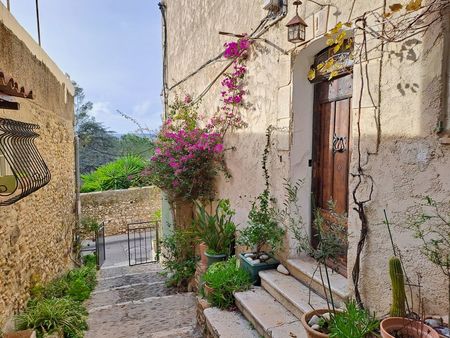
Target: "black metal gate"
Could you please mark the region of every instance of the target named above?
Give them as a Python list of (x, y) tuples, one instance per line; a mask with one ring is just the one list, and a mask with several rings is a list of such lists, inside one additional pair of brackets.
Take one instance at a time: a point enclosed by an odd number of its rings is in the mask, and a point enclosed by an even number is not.
[(103, 264), (105, 260), (106, 256), (105, 237), (105, 229), (104, 222), (102, 222), (99, 229), (97, 230), (95, 234), (95, 238), (96, 254), (97, 268), (100, 268)]
[(149, 263), (156, 262), (158, 258), (159, 238), (159, 223), (156, 221), (148, 221), (144, 222), (128, 223), (128, 247), (129, 265), (131, 266)]

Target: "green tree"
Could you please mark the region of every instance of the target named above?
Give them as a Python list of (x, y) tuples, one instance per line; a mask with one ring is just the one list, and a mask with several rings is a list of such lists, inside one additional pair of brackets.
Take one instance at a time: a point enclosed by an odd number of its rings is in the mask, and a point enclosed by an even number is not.
[(115, 160), (119, 155), (119, 139), (115, 137), (113, 132), (109, 130), (101, 123), (97, 121), (90, 115), (93, 105), (91, 101), (85, 101), (85, 94), (83, 89), (74, 81), (75, 91), (75, 112), (76, 130), (79, 140), (79, 151), (80, 173), (86, 173), (91, 172), (100, 166)]

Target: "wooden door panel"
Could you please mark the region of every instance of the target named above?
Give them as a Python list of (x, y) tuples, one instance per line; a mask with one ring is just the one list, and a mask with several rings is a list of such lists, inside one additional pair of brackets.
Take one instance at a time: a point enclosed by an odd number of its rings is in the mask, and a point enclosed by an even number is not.
[[(319, 210), (326, 223), (335, 223), (336, 219), (329, 210), (329, 203), (333, 202), (335, 207), (334, 211), (339, 214), (346, 215), (348, 211), (348, 181), (350, 152), (349, 152), (352, 82), (352, 74), (334, 80), (316, 84), (315, 89), (314, 118), (314, 126), (313, 183), (314, 207)], [(336, 258), (338, 263), (330, 265), (340, 273), (346, 276), (346, 256)], [(345, 216), (343, 224), (347, 225)], [(324, 227), (326, 232), (327, 227), (325, 223)]]

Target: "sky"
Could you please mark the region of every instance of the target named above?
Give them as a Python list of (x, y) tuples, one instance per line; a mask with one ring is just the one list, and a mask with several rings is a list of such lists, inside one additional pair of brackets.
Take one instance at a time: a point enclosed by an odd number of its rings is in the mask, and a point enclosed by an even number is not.
[[(153, 130), (160, 126), (162, 107), (160, 95), (162, 86), (161, 18), (157, 0), (40, 0), (39, 5), (42, 47), (58, 66), (85, 90), (86, 100), (93, 101), (92, 115), (110, 129), (120, 134), (136, 131), (136, 125), (120, 116), (116, 111), (117, 109), (131, 116), (143, 125)], [(37, 40), (35, 0), (10, 0), (12, 13), (22, 26)]]

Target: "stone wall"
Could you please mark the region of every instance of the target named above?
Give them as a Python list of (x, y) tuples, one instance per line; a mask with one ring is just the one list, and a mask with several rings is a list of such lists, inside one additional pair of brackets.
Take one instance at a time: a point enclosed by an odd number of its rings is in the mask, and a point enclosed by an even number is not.
[(81, 217), (88, 217), (105, 223), (106, 236), (126, 233), (127, 229), (127, 223), (143, 221), (148, 221), (154, 219), (156, 212), (161, 210), (161, 193), (159, 189), (155, 187), (144, 187), (142, 188), (132, 188), (125, 190), (116, 190), (100, 192), (86, 193), (80, 194), (81, 204)]
[[(442, 34), (443, 25), (437, 21), (425, 34), (410, 41), (386, 46), (382, 52), (371, 39), (369, 61), (354, 66), (352, 130), (352, 156), (350, 167), (352, 174), (357, 171), (358, 102), (361, 85), (360, 71), (371, 80), (364, 88), (360, 118), (362, 162), (365, 172), (374, 179), (374, 191), (366, 207), (369, 224), (369, 234), (362, 257), (360, 286), (364, 303), (381, 314), (389, 309), (390, 295), (387, 263), (391, 252), (388, 232), (383, 223), (383, 209), (387, 209), (393, 223), (404, 224), (406, 212), (425, 195), (430, 195), (439, 200), (447, 200), (450, 195), (450, 147), (440, 142), (442, 135), (436, 134), (436, 126), (443, 112), (445, 99), (444, 40), (450, 37)], [(306, 0), (300, 8), (300, 14), (307, 22), (307, 43), (293, 50), (294, 45), (288, 42), (286, 24), (294, 15), (295, 9), (289, 0), (288, 13), (277, 22), (269, 20), (272, 25), (263, 36), (266, 42), (259, 40), (253, 45), (247, 64), (246, 88), (248, 92), (244, 117), (250, 127), (227, 135), (226, 148), (236, 147), (235, 151), (227, 151), (226, 160), (232, 178), (218, 180), (218, 197), (229, 198), (237, 212), (236, 220), (242, 227), (246, 225), (251, 201), (264, 189), (261, 162), (265, 141), (265, 130), (270, 124), (278, 129), (273, 134), (271, 151), (269, 159), (270, 181), (272, 192), (279, 201), (283, 200), (283, 179), (303, 180), (300, 199), (304, 221), (307, 227), (311, 227), (311, 169), (308, 162), (312, 158), (313, 86), (307, 79), (307, 74), (316, 54), (328, 46), (323, 33), (335, 26), (337, 22), (352, 19), (371, 9), (383, 7), (383, 0), (357, 1), (335, 0), (332, 6), (319, 6)], [(167, 0), (167, 74), (170, 102), (187, 92), (194, 97), (202, 92), (225, 66), (225, 62), (211, 62), (177, 87), (172, 86), (224, 51), (224, 43), (234, 38), (219, 35), (219, 31), (235, 33), (251, 33), (267, 14), (260, 0)], [(405, 264), (412, 277), (418, 272), (422, 273), (422, 292), (427, 312), (445, 314), (447, 308), (445, 279), (441, 272), (419, 253), (419, 245), (410, 232), (394, 226), (394, 237), (404, 253)], [(360, 222), (351, 196), (349, 196), (349, 234), (348, 269), (351, 276), (360, 229)], [(199, 112), (213, 114), (220, 105), (220, 79), (202, 99)], [(283, 258), (296, 256), (296, 243), (287, 234), (285, 249), (279, 256)], [(366, 199), (371, 188), (366, 180), (359, 191), (358, 198)], [(355, 186), (356, 180), (350, 176), (349, 184), (350, 192)], [(378, 130), (375, 117), (379, 117), (380, 125)], [(375, 95), (370, 99), (367, 88)], [(361, 41), (361, 36), (355, 36), (356, 42)], [(387, 5), (400, 1), (387, 1)], [(351, 290), (352, 283), (350, 278), (348, 284)]]
[(35, 143), (48, 167), (52, 177), (49, 184), (37, 191), (12, 205), (0, 207), (0, 329), (10, 319), (12, 315), (23, 308), (27, 301), (30, 288), (35, 281), (48, 281), (67, 270), (72, 264), (70, 257), (72, 250), (72, 233), (76, 220), (76, 196), (73, 118), (73, 98), (74, 90), (70, 80), (66, 77), (6, 10), (0, 2), (0, 68), (4, 73), (14, 77), (18, 83), (33, 91), (35, 99), (16, 99), (20, 104), (20, 110), (0, 110), (0, 117), (40, 125), (39, 135)]

